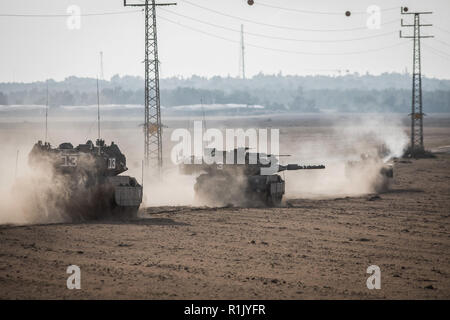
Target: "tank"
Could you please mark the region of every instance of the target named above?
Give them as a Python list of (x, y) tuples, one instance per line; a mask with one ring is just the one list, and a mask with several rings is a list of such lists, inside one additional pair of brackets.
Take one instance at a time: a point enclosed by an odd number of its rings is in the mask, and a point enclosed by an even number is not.
[(61, 186), (62, 191), (52, 195), (57, 203), (57, 208), (73, 220), (88, 220), (106, 217), (121, 218), (129, 218), (137, 216), (138, 209), (142, 201), (142, 187), (134, 177), (119, 175), (128, 170), (125, 156), (114, 142), (107, 146), (103, 139), (97, 139), (95, 146), (90, 140), (75, 147), (69, 142), (61, 143), (57, 148), (53, 148), (50, 144), (39, 141), (34, 145), (28, 157), (29, 165), (36, 169), (40, 168), (53, 175), (52, 179)]
[(378, 156), (373, 156), (366, 153), (360, 154), (360, 160), (356, 161), (347, 161), (346, 166), (346, 174), (349, 175), (350, 170), (360, 170), (362, 173), (367, 166), (375, 166), (379, 167), (379, 174), (386, 178), (394, 178), (394, 172), (393, 163), (392, 159), (388, 159), (384, 160)]
[(296, 164), (280, 165), (276, 156), (262, 153), (251, 153), (248, 148), (238, 148), (231, 151), (218, 151), (214, 149), (208, 154), (215, 156), (219, 152), (223, 153), (223, 159), (229, 159), (233, 156), (233, 162), (223, 161), (226, 163), (214, 163), (203, 158), (200, 163), (195, 163), (195, 158), (192, 157), (189, 164), (181, 164), (180, 171), (184, 174), (199, 174), (194, 185), (195, 194), (199, 201), (214, 205), (267, 206), (272, 207), (280, 205), (285, 191), (285, 181), (276, 173), (289, 170), (301, 170), (324, 169), (325, 165), (300, 165)]
[(374, 155), (367, 153), (360, 154), (360, 160), (348, 161), (345, 164), (345, 174), (348, 179), (358, 179), (362, 176), (364, 177), (371, 176), (374, 178), (373, 185), (373, 192), (384, 192), (388, 190), (394, 178), (394, 164), (393, 159), (385, 157), (381, 158), (382, 154)]

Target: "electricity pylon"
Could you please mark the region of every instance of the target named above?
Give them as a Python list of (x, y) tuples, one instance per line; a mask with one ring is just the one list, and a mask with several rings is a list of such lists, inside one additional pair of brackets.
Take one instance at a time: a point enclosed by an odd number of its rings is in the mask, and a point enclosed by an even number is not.
[(162, 158), (162, 132), (160, 102), (159, 71), (158, 49), (157, 42), (156, 6), (165, 6), (176, 5), (176, 3), (158, 3), (154, 0), (145, 0), (145, 3), (135, 4), (127, 4), (125, 0), (123, 6), (144, 7), (145, 19), (145, 54), (144, 58), (145, 68), (145, 111), (144, 134), (144, 162), (147, 169), (154, 159), (160, 173), (161, 172), (163, 159)]
[(420, 27), (432, 26), (432, 24), (420, 24), (420, 15), (425, 14), (430, 14), (433, 12), (408, 12), (408, 7), (401, 7), (401, 14), (403, 15), (407, 14), (414, 15), (414, 24), (404, 24), (402, 18), (401, 23), (402, 27), (414, 27), (414, 36), (406, 36), (402, 35), (402, 31), (400, 29), (400, 38), (408, 38), (413, 39), (413, 67), (412, 90), (411, 121), (411, 127), (410, 148), (409, 152), (411, 156), (415, 156), (424, 152), (423, 133), (423, 115), (422, 92), (421, 69), (421, 52), (420, 39), (425, 38), (431, 38), (434, 36), (428, 35), (421, 35)]

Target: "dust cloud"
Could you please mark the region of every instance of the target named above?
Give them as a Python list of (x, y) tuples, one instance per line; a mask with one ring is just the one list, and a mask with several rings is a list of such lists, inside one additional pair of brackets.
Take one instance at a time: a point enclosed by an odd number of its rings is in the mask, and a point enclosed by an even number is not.
[(326, 198), (344, 196), (356, 196), (384, 191), (388, 186), (390, 180), (379, 172), (389, 164), (389, 160), (396, 157), (401, 157), (408, 143), (408, 138), (399, 118), (391, 115), (387, 116), (381, 115), (370, 115), (366, 116), (354, 117), (350, 120), (340, 121), (321, 136), (301, 143), (292, 143), (292, 147), (285, 149), (295, 155), (294, 159), (302, 164), (325, 164), (327, 168), (323, 170), (301, 171), (290, 171), (285, 173), (286, 183), (286, 198)]
[(95, 170), (95, 158), (89, 154), (81, 154), (78, 158), (78, 164), (76, 174), (71, 175), (61, 174), (55, 170), (54, 163), (59, 160), (59, 157), (41, 153), (40, 151), (35, 151), (33, 155), (28, 156), (28, 164), (20, 166), (23, 174), (15, 178), (10, 187), (5, 193), (0, 205), (1, 218), (0, 223), (51, 223), (81, 221), (101, 218), (106, 216), (110, 211), (112, 190), (110, 186), (92, 183), (95, 178), (91, 173)]
[[(65, 213), (61, 211), (57, 203), (62, 199), (66, 199), (70, 196), (63, 179), (58, 179), (53, 176), (52, 169), (48, 166), (43, 165), (38, 168), (32, 168), (27, 163), (22, 160), (17, 166), (18, 176), (14, 177), (15, 173), (15, 169), (11, 170), (14, 175), (8, 174), (4, 171), (2, 172), (4, 179), (2, 181), (0, 203), (0, 224), (51, 223), (62, 222), (66, 220)], [(15, 168), (15, 164), (11, 163), (6, 167)], [(2, 159), (2, 164), (5, 164), (5, 159)]]
[[(0, 224), (58, 223), (82, 220), (92, 218), (92, 212), (88, 209), (98, 202), (95, 198), (110, 191), (103, 188), (96, 189), (80, 188), (75, 200), (73, 189), (84, 185), (86, 176), (82, 175), (77, 179), (54, 174), (53, 168), (42, 163), (38, 165), (29, 162), (29, 154), (34, 144), (39, 140), (44, 140), (44, 125), (32, 118), (28, 121), (16, 122), (0, 122), (0, 144), (2, 148), (0, 155)], [(89, 139), (95, 141), (96, 137), (96, 128), (95, 121), (69, 121), (69, 119), (60, 119), (49, 122), (48, 141), (55, 147), (64, 142), (70, 142), (75, 146), (85, 142)], [(137, 135), (141, 132), (137, 124), (133, 124), (127, 127), (114, 122), (105, 125), (102, 133), (109, 143), (113, 141), (121, 143), (116, 138), (135, 141), (129, 131)], [(90, 162), (85, 159), (83, 162), (84, 166), (88, 166)], [(118, 144), (122, 151), (127, 152)], [(122, 132), (118, 136), (117, 132)], [(84, 169), (89, 171), (89, 167)]]
[[(318, 164), (326, 164), (326, 170), (309, 170), (284, 172), (279, 174), (286, 179), (286, 198), (314, 198), (359, 195), (375, 192), (385, 183), (380, 174), (381, 168), (389, 158), (401, 156), (403, 150), (407, 143), (407, 136), (399, 120), (391, 116), (367, 116), (359, 118), (353, 117), (347, 121), (338, 121), (331, 127), (321, 126), (306, 128), (301, 125), (283, 126), (284, 121), (277, 126), (272, 122), (273, 127), (280, 127), (280, 152), (291, 154), (289, 158), (281, 158), (281, 163)], [(55, 178), (48, 168), (42, 167), (38, 170), (29, 166), (28, 154), (37, 140), (43, 140), (43, 123), (22, 121), (14, 123), (0, 122), (0, 144), (2, 148), (0, 155), (0, 224), (50, 223), (72, 221), (58, 204), (71, 196), (67, 180)], [(197, 205), (194, 189), (196, 175), (183, 175), (168, 157), (165, 161), (165, 168), (160, 179), (145, 174), (143, 206), (186, 205)], [(142, 179), (142, 157), (143, 153), (142, 132), (139, 121), (105, 121), (102, 125), (102, 137), (108, 144), (114, 141), (127, 158), (128, 171), (122, 174), (133, 176), (141, 183)], [(63, 142), (70, 142), (75, 146), (88, 140), (96, 141), (96, 128), (95, 121), (67, 121), (70, 119), (49, 122), (49, 140), (53, 147)], [(164, 155), (170, 155), (170, 128), (163, 137)], [(369, 155), (369, 159), (353, 167), (348, 165), (349, 161), (359, 162), (362, 153)], [(249, 126), (264, 127), (258, 119), (258, 123), (249, 122)], [(384, 152), (378, 152), (381, 145), (385, 145)], [(16, 170), (16, 155), (19, 150)]]
[(194, 187), (196, 176), (184, 175), (179, 172), (178, 168), (174, 167), (163, 171), (161, 175), (155, 174), (151, 174), (145, 175), (144, 184), (143, 206), (166, 206), (189, 205), (197, 204), (195, 201)]

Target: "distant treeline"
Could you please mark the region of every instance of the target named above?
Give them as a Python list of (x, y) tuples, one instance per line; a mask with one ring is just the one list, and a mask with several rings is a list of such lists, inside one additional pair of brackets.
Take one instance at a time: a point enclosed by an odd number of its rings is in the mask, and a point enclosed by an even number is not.
[[(186, 79), (174, 78), (161, 80), (161, 104), (166, 107), (197, 104), (238, 104), (261, 105), (270, 110), (278, 111), (319, 112), (326, 109), (344, 112), (409, 112), (411, 101), (411, 80), (408, 75), (392, 74), (385, 74), (378, 76), (366, 75), (362, 76), (356, 75), (337, 77), (318, 76), (314, 77), (282, 76), (256, 76), (249, 80), (215, 77), (208, 79), (194, 76)], [(93, 105), (97, 103), (95, 79), (70, 77), (61, 82), (49, 80), (49, 103), (51, 107)], [(142, 105), (144, 100), (143, 79), (136, 77), (123, 77), (115, 76), (109, 81), (100, 81), (101, 91), (100, 99), (102, 104), (128, 105), (133, 104)], [(0, 105), (46, 105), (46, 82), (37, 82), (26, 84), (14, 83), (0, 84)], [(426, 79), (424, 81), (423, 103), (427, 112), (450, 112), (450, 80)]]

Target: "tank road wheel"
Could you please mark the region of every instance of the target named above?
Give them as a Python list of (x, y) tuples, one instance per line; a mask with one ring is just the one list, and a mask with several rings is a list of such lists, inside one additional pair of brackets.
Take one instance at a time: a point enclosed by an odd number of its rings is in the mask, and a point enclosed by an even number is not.
[(132, 220), (137, 218), (138, 216), (139, 206), (128, 206), (130, 207), (118, 206), (116, 205), (111, 211), (111, 217), (114, 219), (125, 221), (126, 220)]
[(281, 205), (282, 198), (282, 194), (268, 194), (266, 200), (266, 202), (267, 206), (272, 207), (277, 207)]

